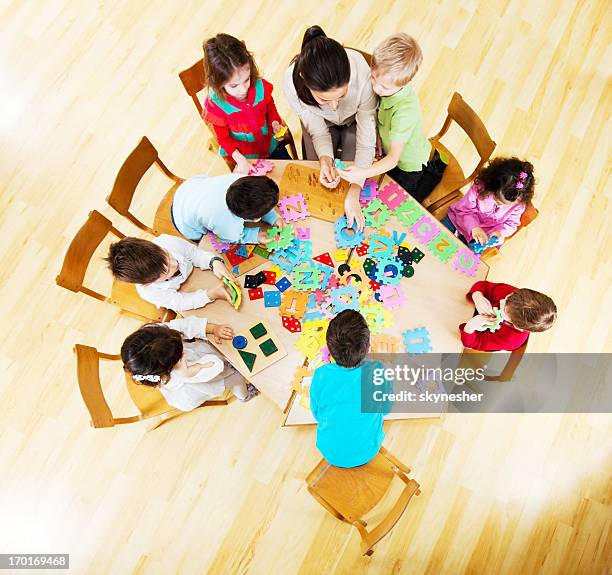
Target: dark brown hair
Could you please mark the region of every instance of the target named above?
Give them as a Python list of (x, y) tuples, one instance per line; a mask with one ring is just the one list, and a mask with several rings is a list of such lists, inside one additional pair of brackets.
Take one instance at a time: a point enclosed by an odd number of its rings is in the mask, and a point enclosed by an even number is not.
[(114, 277), (124, 282), (146, 284), (156, 281), (167, 269), (168, 264), (166, 252), (158, 245), (150, 241), (133, 237), (126, 237), (115, 243), (111, 244), (108, 255), (105, 259)]
[(370, 344), (370, 332), (366, 320), (358, 311), (352, 310), (344, 310), (337, 315), (329, 324), (326, 336), (326, 341), (329, 352), (339, 366), (350, 368), (355, 367), (360, 364), (368, 352)]
[(207, 87), (213, 90), (219, 98), (225, 99), (223, 87), (231, 78), (236, 70), (248, 64), (250, 68), (250, 80), (252, 86), (260, 76), (252, 53), (248, 51), (245, 42), (227, 34), (221, 33), (203, 42), (204, 68)]
[(480, 184), (479, 195), (482, 199), (493, 193), (498, 199), (510, 202), (518, 201), (526, 204), (533, 199), (535, 180), (533, 172), (534, 168), (530, 162), (521, 160), (515, 157), (510, 158), (496, 158), (490, 161), (479, 173), (475, 179), (475, 183)]
[(542, 293), (526, 288), (522, 288), (511, 294), (507, 297), (505, 306), (506, 314), (513, 325), (520, 329), (532, 332), (541, 332), (550, 328), (553, 324), (557, 315), (557, 309), (553, 300), (548, 296)]
[(266, 176), (245, 176), (236, 180), (229, 186), (226, 196), (226, 203), (230, 211), (235, 215), (246, 220), (251, 220), (262, 217), (277, 205), (279, 197), (279, 189), (277, 184), (270, 178)]
[(124, 369), (132, 375), (153, 376), (159, 376), (161, 381), (157, 382), (143, 380), (137, 382), (154, 387), (165, 384), (170, 379), (170, 373), (174, 367), (180, 360), (183, 354), (183, 341), (180, 332), (160, 324), (149, 324), (142, 327), (127, 337), (121, 348), (121, 357), (124, 364)]
[(294, 67), (292, 76), (293, 82), (298, 98), (306, 104), (316, 107), (320, 107), (318, 102), (313, 97), (311, 90), (325, 92), (348, 84), (350, 79), (350, 63), (346, 51), (339, 42), (327, 37), (322, 29), (316, 25), (307, 29), (304, 35), (300, 52), (292, 61)]

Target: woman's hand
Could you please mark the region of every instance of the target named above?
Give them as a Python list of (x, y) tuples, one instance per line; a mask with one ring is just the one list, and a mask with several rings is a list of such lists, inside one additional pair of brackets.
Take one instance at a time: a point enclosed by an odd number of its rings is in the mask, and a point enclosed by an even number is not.
[(324, 186), (331, 189), (336, 188), (340, 181), (340, 177), (333, 163), (333, 159), (328, 156), (321, 156), (320, 161), (320, 183)]
[(488, 236), (480, 227), (476, 227), (471, 230), (472, 237), (482, 245), (486, 244), (488, 240)]
[(213, 324), (209, 335), (211, 335), (214, 342), (218, 344), (222, 343), (222, 340), (226, 340), (233, 339), (234, 335), (234, 331), (232, 327), (225, 324), (221, 325), (217, 324)]
[(350, 229), (355, 221), (357, 225), (357, 231), (362, 231), (365, 226), (365, 220), (359, 201), (359, 190), (357, 186), (352, 186), (345, 198), (345, 213), (347, 220), (347, 224)]

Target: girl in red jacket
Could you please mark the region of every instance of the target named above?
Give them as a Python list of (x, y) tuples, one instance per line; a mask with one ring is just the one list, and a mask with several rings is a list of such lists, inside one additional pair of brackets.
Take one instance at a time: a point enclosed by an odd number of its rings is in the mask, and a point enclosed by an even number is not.
[[(520, 348), (527, 340), (531, 332), (541, 332), (550, 328), (556, 319), (557, 309), (552, 299), (544, 294), (530, 289), (514, 287), (508, 284), (480, 281), (475, 283), (466, 295), (467, 299), (473, 301), (477, 313), (467, 322), (460, 325), (461, 341), (465, 347), (482, 351), (510, 351)], [(492, 331), (488, 328), (495, 318), (494, 307), (500, 310), (502, 320), (498, 330)]]
[(285, 128), (276, 108), (272, 95), (273, 85), (261, 78), (252, 54), (247, 49), (245, 43), (232, 36), (225, 34), (219, 34), (204, 43), (204, 66), (208, 95), (204, 103), (203, 118), (212, 128), (218, 140), (221, 155), (230, 157), (236, 162), (236, 171), (248, 174), (252, 166), (248, 159), (270, 158), (277, 159), (291, 159), (285, 148), (274, 138), (274, 134), (284, 133)]

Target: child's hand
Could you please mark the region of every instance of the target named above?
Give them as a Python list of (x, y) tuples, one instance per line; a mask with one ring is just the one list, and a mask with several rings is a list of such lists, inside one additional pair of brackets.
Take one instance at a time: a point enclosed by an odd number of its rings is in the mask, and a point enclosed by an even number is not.
[(248, 175), (251, 169), (252, 169), (252, 164), (244, 157), (236, 161), (236, 165), (234, 171), (234, 172), (238, 173), (242, 173)]
[(344, 179), (351, 183), (361, 184), (365, 180), (367, 176), (366, 169), (355, 166), (350, 166), (339, 171), (340, 176)]
[(217, 260), (213, 261), (212, 269), (213, 273), (220, 279), (222, 279), (222, 277), (226, 277), (228, 279), (234, 281), (232, 276), (227, 269), (224, 262)]
[(215, 343), (220, 344), (222, 340), (226, 340), (233, 339), (234, 335), (234, 331), (232, 327), (228, 325), (213, 325), (211, 333), (212, 338)]
[(491, 233), (490, 238), (495, 237), (497, 238), (499, 244), (503, 243), (504, 238), (501, 233), (500, 231), (495, 231)]
[(328, 156), (322, 156), (320, 159), (320, 183), (324, 186), (331, 189), (336, 188), (340, 181), (340, 177), (333, 163), (333, 159)]
[(278, 136), (278, 138), (282, 138), (284, 135), (286, 131), (286, 126), (275, 120), (273, 121), (272, 122), (272, 128), (274, 136), (276, 137), (279, 132), (283, 132)]
[(272, 226), (277, 227), (281, 230), (286, 226), (286, 223), (281, 216), (279, 216)]
[(475, 331), (484, 331), (488, 328), (486, 326), (491, 323), (491, 318), (481, 315), (476, 315), (467, 322), (463, 330), (467, 333), (472, 333)]
[(474, 303), (475, 307), (479, 314), (488, 318), (489, 319), (495, 318), (491, 302), (480, 292), (474, 292), (472, 295), (472, 299)]
[(266, 245), (267, 244), (273, 241), (274, 238), (268, 238), (266, 231), (261, 230), (263, 231), (258, 232), (258, 243)]
[(355, 221), (357, 225), (357, 231), (362, 231), (365, 226), (365, 220), (359, 201), (359, 194), (352, 191), (349, 191), (346, 196), (345, 201), (345, 213), (347, 220), (347, 224), (350, 229)]
[(488, 240), (488, 236), (480, 227), (476, 227), (471, 230), (472, 237), (482, 245), (486, 244)]
[(231, 298), (223, 283), (220, 283), (215, 286), (208, 289), (207, 294), (210, 300), (214, 301), (218, 299), (223, 299), (231, 303)]

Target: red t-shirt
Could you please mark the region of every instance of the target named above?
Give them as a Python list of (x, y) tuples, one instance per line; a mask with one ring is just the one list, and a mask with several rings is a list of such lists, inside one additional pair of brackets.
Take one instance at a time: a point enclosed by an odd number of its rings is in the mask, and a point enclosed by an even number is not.
[[(468, 333), (464, 332), (465, 323), (460, 325), (461, 341), (465, 347), (481, 351), (512, 351), (521, 347), (527, 340), (530, 332), (521, 330), (504, 320), (498, 330), (493, 332), (487, 330)], [(468, 300), (472, 301), (472, 294), (477, 291), (481, 292), (491, 303), (492, 307), (499, 307), (500, 301), (519, 289), (508, 284), (479, 281), (474, 284), (466, 295)]]

